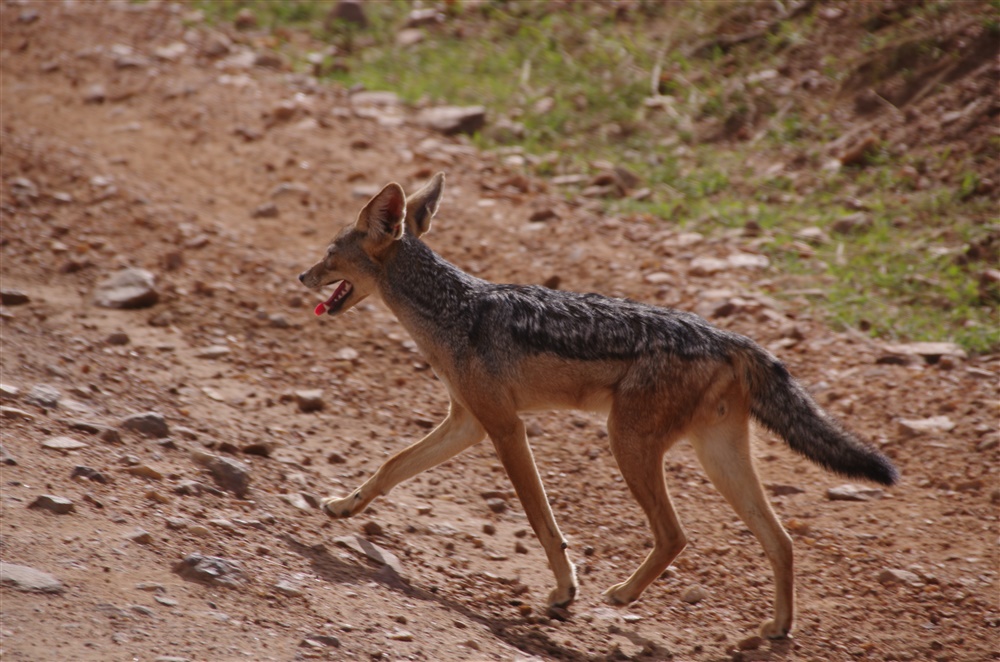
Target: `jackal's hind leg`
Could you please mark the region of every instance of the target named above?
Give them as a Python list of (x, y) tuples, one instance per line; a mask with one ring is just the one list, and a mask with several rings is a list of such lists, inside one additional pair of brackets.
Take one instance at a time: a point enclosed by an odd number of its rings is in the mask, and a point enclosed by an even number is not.
[(424, 438), (389, 458), (363, 485), (346, 497), (329, 497), (321, 501), (321, 507), (330, 516), (336, 518), (348, 518), (360, 512), (376, 497), (387, 494), (396, 485), (455, 456), (462, 451), (482, 440), (485, 435), (483, 428), (467, 410), (453, 401), (447, 418)]
[(609, 420), (610, 447), (628, 487), (646, 515), (654, 538), (654, 547), (633, 574), (624, 582), (614, 585), (604, 592), (605, 601), (613, 605), (626, 605), (636, 600), (652, 581), (656, 579), (683, 550), (686, 545), (686, 537), (672, 505), (664, 480), (663, 453), (673, 442), (651, 437), (644, 438), (627, 424), (628, 416), (613, 413)]
[(709, 429), (700, 432), (692, 438), (693, 446), (709, 478), (761, 544), (774, 572), (775, 580), (774, 613), (773, 618), (763, 623), (760, 629), (761, 636), (775, 639), (787, 637), (792, 629), (794, 617), (794, 575), (792, 541), (783, 528), (767, 500), (752, 462), (749, 445), (749, 427), (746, 419), (737, 417), (737, 420), (720, 421)]

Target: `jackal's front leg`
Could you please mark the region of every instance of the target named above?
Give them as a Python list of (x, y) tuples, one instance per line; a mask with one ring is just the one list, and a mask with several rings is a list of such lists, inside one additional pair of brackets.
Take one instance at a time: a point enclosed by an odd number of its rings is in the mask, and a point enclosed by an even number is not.
[(390, 457), (362, 486), (346, 497), (329, 497), (321, 501), (323, 510), (333, 518), (350, 517), (362, 511), (375, 498), (386, 494), (398, 484), (453, 457), (462, 451), (482, 440), (485, 435), (484, 429), (464, 407), (453, 401), (447, 418), (436, 428), (424, 438)]
[(568, 546), (556, 523), (528, 444), (523, 423), (515, 417), (513, 421), (490, 422), (489, 432), (499, 458), (505, 469), (528, 519), (545, 552), (556, 581), (556, 588), (551, 591), (548, 597), (548, 607), (566, 607), (575, 599), (577, 588), (575, 569), (566, 552)]

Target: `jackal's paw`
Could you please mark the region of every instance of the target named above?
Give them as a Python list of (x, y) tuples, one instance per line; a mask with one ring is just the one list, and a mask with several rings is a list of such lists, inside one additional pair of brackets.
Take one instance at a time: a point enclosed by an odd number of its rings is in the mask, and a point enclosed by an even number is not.
[(569, 606), (574, 600), (576, 596), (577, 590), (576, 584), (572, 584), (565, 587), (558, 587), (550, 592), (547, 603), (549, 608), (563, 608)]
[(352, 516), (358, 512), (361, 503), (360, 492), (356, 492), (349, 496), (341, 498), (335, 497), (329, 497), (322, 500), (321, 505), (322, 510), (328, 515), (333, 518), (347, 518)]
[(633, 596), (628, 593), (626, 589), (626, 581), (610, 587), (602, 595), (605, 602), (614, 606), (625, 606), (636, 600), (638, 596)]
[(785, 639), (790, 638), (790, 632), (791, 628), (790, 624), (782, 626), (778, 624), (773, 620), (768, 620), (763, 623), (760, 628), (760, 635), (765, 638), (770, 639)]

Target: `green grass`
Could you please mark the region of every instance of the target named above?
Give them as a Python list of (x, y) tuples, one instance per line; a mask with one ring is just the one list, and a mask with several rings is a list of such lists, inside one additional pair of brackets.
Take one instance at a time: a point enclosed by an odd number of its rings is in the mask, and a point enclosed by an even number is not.
[[(814, 12), (781, 24), (769, 36), (753, 44), (699, 58), (686, 58), (683, 50), (734, 12), (763, 5), (708, 2), (674, 3), (642, 2), (627, 20), (617, 20), (613, 11), (594, 3), (490, 2), (470, 7), (459, 1), (444, 5), (448, 18), (441, 24), (424, 27), (425, 40), (403, 49), (394, 41), (413, 5), (400, 0), (363, 3), (370, 23), (366, 29), (325, 22), (331, 4), (308, 0), (208, 0), (200, 3), (210, 20), (232, 20), (242, 8), (252, 11), (263, 28), (305, 30), (318, 44), (334, 45), (340, 65), (327, 74), (332, 84), (394, 91), (406, 101), (486, 105), (493, 121), (502, 116), (524, 124), (524, 138), (517, 143), (528, 152), (556, 157), (542, 159), (534, 175), (587, 171), (594, 159), (604, 159), (633, 169), (655, 193), (645, 202), (607, 200), (608, 213), (641, 215), (658, 223), (677, 223), (707, 234), (755, 220), (773, 240), (764, 246), (780, 275), (787, 274), (826, 292), (811, 304), (833, 324), (855, 327), (886, 339), (949, 339), (977, 352), (1000, 351), (1000, 332), (995, 301), (981, 301), (977, 275), (987, 264), (959, 264), (964, 247), (998, 230), (995, 204), (977, 193), (981, 183), (974, 162), (956, 164), (947, 150), (919, 158), (896, 155), (889, 144), (881, 146), (863, 165), (832, 172), (821, 168), (829, 157), (822, 150), (845, 129), (799, 97), (778, 98), (751, 76), (795, 59), (805, 44), (820, 42), (822, 25)], [(988, 3), (937, 2), (911, 12), (868, 38), (855, 54), (836, 52), (815, 62), (834, 87), (850, 80), (849, 71), (884, 46), (925, 38), (927, 16), (973, 9), (993, 17)], [(827, 226), (850, 211), (841, 204), (845, 198), (861, 198), (873, 222), (866, 232), (837, 236)], [(807, 226), (823, 227), (832, 238), (804, 259), (791, 249), (796, 232)], [(743, 140), (706, 141), (700, 132), (711, 121), (721, 128), (751, 123)], [(908, 169), (923, 172), (954, 171), (949, 184), (922, 191)], [(788, 163), (794, 159), (802, 163), (797, 173), (760, 174), (751, 163)], [(644, 103), (654, 88), (671, 99), (669, 110), (648, 108)], [(488, 130), (473, 140), (483, 150), (500, 146)], [(294, 61), (304, 63), (304, 53), (288, 53)]]

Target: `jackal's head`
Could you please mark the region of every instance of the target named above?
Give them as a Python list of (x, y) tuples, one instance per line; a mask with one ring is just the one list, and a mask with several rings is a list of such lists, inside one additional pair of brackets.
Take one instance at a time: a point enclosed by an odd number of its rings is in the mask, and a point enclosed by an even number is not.
[(438, 206), (443, 188), (444, 174), (439, 172), (421, 189), (407, 198), (399, 183), (389, 183), (367, 203), (354, 223), (342, 229), (328, 247), (322, 259), (298, 277), (303, 284), (313, 290), (332, 285), (336, 286), (329, 298), (315, 307), (315, 315), (337, 315), (349, 309), (377, 290), (379, 279), (385, 264), (393, 255), (396, 243), (406, 232), (418, 238), (427, 231)]

